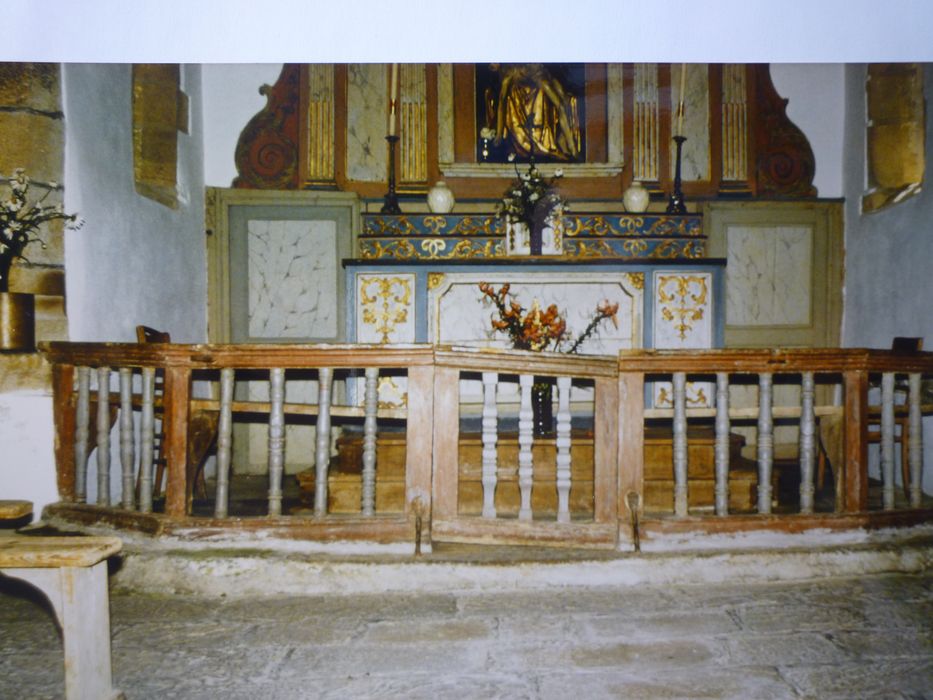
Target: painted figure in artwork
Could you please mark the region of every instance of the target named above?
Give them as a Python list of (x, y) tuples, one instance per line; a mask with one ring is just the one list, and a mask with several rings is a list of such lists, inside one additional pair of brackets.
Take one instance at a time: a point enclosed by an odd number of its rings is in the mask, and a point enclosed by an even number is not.
[[(520, 157), (543, 157), (566, 161), (578, 161), (581, 149), (581, 136), (577, 97), (569, 92), (544, 64), (490, 64), (490, 70), (500, 75), (498, 95), (495, 100), (495, 146), (506, 143)], [(487, 94), (486, 100), (487, 108), (493, 107), (493, 95)]]

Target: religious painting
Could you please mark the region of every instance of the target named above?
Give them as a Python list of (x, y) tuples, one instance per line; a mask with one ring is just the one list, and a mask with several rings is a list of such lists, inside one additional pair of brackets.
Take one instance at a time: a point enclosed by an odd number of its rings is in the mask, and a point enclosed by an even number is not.
[(491, 63), (475, 65), (477, 145), (477, 162), (505, 163), (511, 153), (520, 161), (579, 163), (585, 162), (585, 64), (522, 64)]

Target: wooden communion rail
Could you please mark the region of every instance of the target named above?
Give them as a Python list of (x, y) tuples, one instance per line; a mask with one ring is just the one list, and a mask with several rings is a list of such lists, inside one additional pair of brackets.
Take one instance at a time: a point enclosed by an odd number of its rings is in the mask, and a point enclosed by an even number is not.
[[(662, 534), (870, 527), (925, 522), (933, 513), (922, 492), (923, 433), (921, 379), (933, 373), (933, 354), (853, 349), (662, 351), (625, 351), (615, 358), (428, 346), (213, 345), (49, 343), (43, 348), (54, 369), (57, 477), (61, 501), (46, 512), (77, 523), (104, 522), (157, 534), (184, 531), (189, 537), (258, 528), (278, 536), (327, 540), (484, 542), (624, 548)], [(262, 516), (243, 516), (230, 496), (235, 421), (265, 415), (268, 491)], [(313, 509), (283, 508), (286, 425), (297, 420), (315, 427), (314, 450), (304, 458), (313, 488)], [(200, 455), (192, 456), (199, 425), (216, 433), (213, 515), (192, 516), (192, 494)], [(783, 501), (776, 485), (774, 429), (786, 423), (799, 434), (799, 495)], [(542, 438), (533, 431), (533, 384), (553, 384), (556, 408), (554, 434)], [(358, 465), (351, 476), (334, 467), (334, 437), (353, 428), (362, 429)], [(694, 448), (700, 448), (695, 425), (707, 431), (713, 501), (702, 505)], [(880, 497), (869, 498), (869, 423), (880, 425)], [(752, 423), (758, 449), (749, 464), (736, 464), (734, 426)], [(394, 506), (383, 488), (391, 477), (385, 430), (394, 430), (405, 456), (397, 458), (398, 498)], [(646, 458), (670, 483), (667, 508), (646, 497)], [(816, 499), (816, 484), (828, 454), (835, 480), (835, 502), (825, 509)], [(151, 488), (156, 451), (167, 472), (164, 506), (155, 510)], [(289, 380), (313, 380), (317, 397), (312, 401), (285, 400)], [(666, 453), (651, 452), (646, 423), (665, 423), (670, 448)], [(752, 480), (754, 497), (737, 512), (729, 493), (740, 477)], [(901, 465), (906, 498), (897, 490), (895, 443), (908, 437), (907, 465)], [(355, 484), (349, 514), (327, 491), (348, 480)], [(733, 389), (744, 385), (758, 395), (754, 406), (729, 406)], [(402, 388), (406, 401), (389, 406), (379, 388), (384, 380)], [(774, 405), (775, 386), (793, 386), (800, 398), (792, 405)], [(244, 384), (263, 382), (269, 400), (241, 400)], [(869, 408), (869, 385), (879, 377), (881, 398), (877, 418)], [(111, 433), (119, 453), (119, 478), (112, 474)], [(895, 418), (904, 415), (908, 433), (895, 432)], [(839, 405), (817, 398), (836, 393)], [(907, 401), (894, 398), (903, 383)]]

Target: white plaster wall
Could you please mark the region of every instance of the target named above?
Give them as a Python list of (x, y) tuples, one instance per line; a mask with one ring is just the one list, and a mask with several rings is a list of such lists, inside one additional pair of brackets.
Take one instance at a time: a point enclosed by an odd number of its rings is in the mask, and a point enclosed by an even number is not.
[(843, 127), (845, 116), (845, 65), (840, 63), (775, 63), (770, 66), (773, 84), (779, 95), (788, 99), (787, 112), (789, 119), (804, 132), (814, 152), (816, 167), (814, 181), (819, 196), (825, 198), (837, 198), (843, 196)]
[[(929, 271), (933, 254), (933, 192), (927, 185), (933, 170), (933, 111), (928, 106), (926, 116), (926, 184), (921, 193), (889, 209), (865, 215), (861, 214), (861, 199), (866, 183), (866, 143), (865, 64), (851, 64), (845, 70), (846, 105), (844, 170), (846, 270), (843, 340), (845, 346), (888, 348), (894, 336), (923, 336), (925, 348), (933, 348), (933, 315), (929, 312), (933, 297), (933, 274)], [(924, 418), (924, 492), (933, 494), (933, 416)], [(933, 64), (924, 64), (924, 90), (928, 103), (933, 93)]]
[(250, 119), (266, 105), (266, 98), (259, 93), (259, 88), (264, 84), (272, 85), (277, 81), (282, 68), (282, 63), (254, 64), (216, 64), (205, 64), (201, 67), (203, 96), (204, 148), (204, 173), (206, 186), (229, 187), (236, 176), (234, 154), (239, 134)]
[(201, 87), (201, 66), (182, 66), (182, 89), (189, 95), (189, 134), (178, 133), (178, 176), (181, 203), (175, 210), (137, 194), (133, 176), (131, 68), (129, 64), (63, 64), (63, 106), (65, 114), (65, 208), (86, 219), (85, 227), (66, 238), (65, 248), (67, 309), (71, 341), (135, 341), (134, 327), (141, 323), (169, 331), (178, 342), (198, 342), (206, 340), (206, 260), (204, 236), (204, 196)]
[(3, 499), (21, 499), (30, 501), (34, 504), (33, 520), (38, 519), (45, 506), (58, 500), (54, 463), (54, 438), (51, 391), (30, 390), (0, 394), (0, 443), (2, 447), (2, 457), (0, 461), (0, 491)]

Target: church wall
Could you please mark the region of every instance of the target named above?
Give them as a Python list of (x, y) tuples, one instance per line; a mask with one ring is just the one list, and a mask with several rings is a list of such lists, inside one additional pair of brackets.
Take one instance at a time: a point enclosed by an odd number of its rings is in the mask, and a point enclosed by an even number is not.
[(206, 339), (206, 264), (204, 240), (204, 194), (201, 92), (201, 66), (182, 66), (181, 89), (189, 96), (189, 133), (178, 132), (178, 209), (173, 209), (141, 195), (134, 189), (131, 66), (127, 64), (64, 64), (63, 69), (63, 104), (65, 115), (65, 160), (66, 210), (79, 212), (86, 221), (85, 227), (66, 239), (65, 253), (69, 332), (72, 341), (135, 341), (135, 326), (141, 323), (166, 330), (179, 342), (198, 342)]
[[(933, 169), (933, 111), (930, 107), (930, 98), (933, 94), (933, 64), (924, 64), (924, 92), (927, 101), (926, 122), (926, 183), (919, 194), (887, 209), (869, 214), (861, 214), (861, 199), (866, 183), (866, 109), (865, 82), (867, 67), (864, 63), (846, 66), (846, 109), (844, 161), (846, 272), (843, 336), (844, 345), (852, 347), (890, 348), (893, 336), (923, 336), (925, 349), (933, 349), (933, 314), (929, 311), (933, 298), (933, 276), (930, 269), (933, 252), (933, 193), (928, 185)], [(924, 492), (933, 492), (933, 444), (928, 440), (924, 446)], [(933, 417), (925, 417), (925, 435), (933, 434)]]

